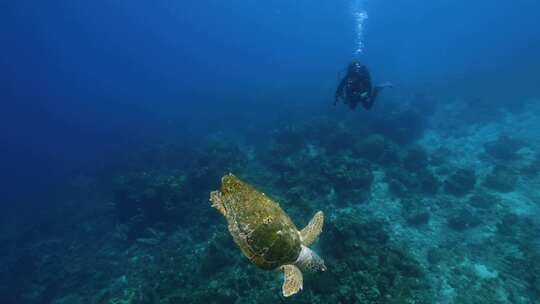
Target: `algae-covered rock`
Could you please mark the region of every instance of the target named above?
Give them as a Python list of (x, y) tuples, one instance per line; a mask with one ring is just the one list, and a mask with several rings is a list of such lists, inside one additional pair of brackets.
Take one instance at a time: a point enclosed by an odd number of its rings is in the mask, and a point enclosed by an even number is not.
[(272, 157), (282, 158), (286, 157), (302, 149), (306, 144), (307, 140), (302, 127), (295, 124), (289, 124), (277, 129), (273, 130), (270, 136), (269, 153), (270, 161)]
[(478, 191), (472, 195), (468, 201), (470, 205), (476, 208), (485, 209), (491, 208), (492, 207), (499, 203), (500, 199), (496, 196), (486, 191)]
[(447, 221), (449, 227), (454, 230), (461, 231), (477, 227), (483, 222), (480, 217), (466, 209), (457, 210), (457, 211), (450, 215)]
[(370, 126), (374, 133), (380, 134), (399, 144), (404, 146), (413, 142), (422, 136), (426, 126), (426, 117), (422, 115), (416, 110), (409, 108), (402, 108), (391, 112), (384, 116), (380, 117), (372, 122)]
[(518, 151), (522, 148), (526, 146), (526, 143), (522, 140), (504, 135), (498, 137), (496, 141), (489, 142), (484, 145), (484, 148), (487, 154), (497, 160), (505, 161), (509, 161), (516, 160), (520, 158)]
[(412, 211), (407, 213), (406, 218), (406, 220), (409, 225), (416, 226), (424, 225), (428, 223), (430, 218), (430, 214), (429, 211), (425, 210), (414, 210)]
[(344, 210), (335, 213), (330, 219), (324, 234), (321, 238), (321, 246), (322, 250), (328, 258), (329, 265), (333, 265), (325, 275), (320, 277), (321, 283), (315, 290), (321, 294), (323, 303), (427, 303), (432, 300), (430, 287), (426, 279), (422, 266), (406, 252), (406, 248), (400, 248), (391, 244), (383, 222), (368, 219), (360, 213), (350, 210)]
[(400, 162), (398, 150), (399, 150), (394, 143), (384, 137), (380, 135), (375, 134), (367, 137), (359, 143), (355, 145), (355, 151), (358, 155), (360, 157), (383, 166), (391, 166), (396, 164)]
[(193, 211), (192, 206), (187, 203), (186, 196), (188, 192), (186, 184), (186, 176), (181, 172), (162, 173), (154, 171), (141, 171), (120, 176), (116, 180), (113, 186), (113, 212), (116, 218), (123, 224), (127, 225), (126, 233), (128, 238), (133, 239), (137, 238), (149, 226), (158, 224), (175, 225), (180, 220), (181, 223), (188, 223), (181, 220), (190, 215)]
[(528, 164), (521, 168), (521, 173), (529, 178), (536, 178), (540, 173), (540, 153), (538, 153), (532, 161)]
[(516, 186), (519, 179), (519, 174), (513, 170), (507, 167), (500, 166), (496, 166), (486, 177), (484, 184), (485, 187), (499, 192), (510, 192), (514, 190)]
[(497, 233), (507, 236), (517, 235), (517, 230), (519, 229), (518, 225), (521, 220), (519, 216), (513, 213), (507, 213), (509, 214), (505, 214), (496, 226), (497, 228)]
[(190, 162), (188, 176), (188, 188), (195, 192), (194, 195), (198, 197), (202, 193), (206, 193), (217, 186), (220, 177), (226, 172), (234, 172), (241, 173), (245, 167), (247, 160), (247, 156), (234, 141), (232, 141), (216, 137), (208, 139), (198, 148), (194, 152)]
[(475, 172), (471, 169), (458, 169), (452, 174), (447, 178), (444, 184), (444, 188), (447, 193), (457, 196), (463, 196), (467, 194), (474, 189), (476, 182), (476, 176)]
[(333, 186), (337, 194), (342, 198), (341, 202), (345, 203), (349, 201), (362, 201), (370, 190), (374, 178), (371, 169), (371, 165), (367, 162), (363, 160), (352, 158), (351, 156), (341, 154), (331, 158), (322, 164), (321, 164), (323, 173), (328, 179), (328, 183)]
[(213, 237), (209, 241), (200, 263), (200, 274), (204, 277), (210, 277), (214, 274), (224, 269), (224, 268), (232, 266), (236, 261), (234, 244), (227, 233), (224, 231), (220, 231), (215, 233)]
[(419, 181), (420, 185), (420, 189), (422, 193), (430, 195), (436, 195), (439, 190), (440, 186), (440, 182), (435, 175), (428, 170), (423, 170), (418, 173), (417, 174)]
[(433, 195), (437, 193), (440, 186), (439, 180), (427, 169), (423, 169), (416, 172), (411, 172), (400, 167), (396, 167), (386, 170), (385, 179), (388, 183), (391, 192), (398, 197), (403, 198), (410, 194), (418, 194), (420, 193), (428, 195)]
[(403, 164), (404, 168), (410, 171), (414, 172), (418, 172), (426, 170), (428, 165), (428, 159), (429, 161), (428, 155), (425, 150), (418, 146), (409, 149), (406, 154), (403, 160)]
[(401, 213), (408, 225), (414, 226), (418, 226), (423, 225), (428, 223), (430, 218), (430, 213), (428, 208), (423, 201), (420, 196), (416, 195), (409, 195), (400, 201), (402, 205)]
[(385, 173), (385, 180), (389, 183), (390, 189), (392, 193), (399, 197), (403, 197), (406, 193), (411, 192), (415, 192), (419, 185), (419, 181), (415, 177), (415, 175), (405, 170), (400, 167), (389, 168)]
[(447, 159), (452, 156), (452, 152), (448, 149), (443, 147), (441, 147), (430, 153), (429, 158), (429, 164), (432, 166), (439, 167), (447, 164)]

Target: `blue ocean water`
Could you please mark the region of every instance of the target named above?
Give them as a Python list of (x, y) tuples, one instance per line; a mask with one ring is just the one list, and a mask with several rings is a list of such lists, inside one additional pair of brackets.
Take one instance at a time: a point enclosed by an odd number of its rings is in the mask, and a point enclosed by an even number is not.
[[(540, 303), (540, 171), (540, 2), (531, 0), (503, 1), (424, 1), (416, 0), (264, 1), (22, 1), (0, 2), (0, 131), (0, 303)], [(223, 217), (208, 202), (210, 191), (219, 189), (221, 177), (231, 172), (277, 202), (301, 230), (318, 210), (324, 211), (325, 220), (320, 239), (312, 247), (326, 262), (326, 273), (304, 274), (304, 290), (288, 299), (281, 295), (282, 275), (256, 268), (235, 245)], [(334, 105), (336, 89), (352, 59), (367, 65), (374, 85), (390, 81), (394, 87), (381, 92), (371, 110)]]

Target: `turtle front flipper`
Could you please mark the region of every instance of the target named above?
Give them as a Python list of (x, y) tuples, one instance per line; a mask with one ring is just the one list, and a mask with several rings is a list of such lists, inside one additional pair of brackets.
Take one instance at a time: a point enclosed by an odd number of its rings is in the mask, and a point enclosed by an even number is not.
[(223, 196), (221, 192), (217, 191), (212, 191), (210, 194), (210, 196), (211, 206), (215, 208), (222, 213), (223, 216), (227, 217), (227, 212), (223, 202)]
[(323, 225), (324, 221), (324, 215), (322, 211), (318, 211), (311, 220), (305, 228), (303, 228), (300, 232), (302, 244), (308, 248), (318, 237), (322, 230)]
[(282, 290), (283, 296), (287, 297), (291, 296), (295, 294), (303, 288), (303, 277), (302, 273), (299, 268), (293, 265), (284, 265), (280, 267), (284, 274), (284, 282), (282, 286)]

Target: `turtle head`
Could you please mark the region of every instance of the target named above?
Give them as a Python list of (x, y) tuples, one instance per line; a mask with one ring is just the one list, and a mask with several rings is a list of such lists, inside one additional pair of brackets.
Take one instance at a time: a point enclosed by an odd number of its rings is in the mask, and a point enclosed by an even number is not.
[(295, 263), (301, 270), (309, 272), (315, 272), (326, 271), (327, 269), (323, 259), (312, 250), (306, 246), (302, 245), (301, 251)]

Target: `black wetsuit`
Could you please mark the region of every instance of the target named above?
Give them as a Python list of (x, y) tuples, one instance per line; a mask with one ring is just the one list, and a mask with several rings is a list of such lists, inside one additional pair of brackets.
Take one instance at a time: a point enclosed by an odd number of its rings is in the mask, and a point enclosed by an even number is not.
[(372, 107), (378, 94), (380, 91), (381, 87), (373, 86), (369, 72), (366, 66), (354, 60), (348, 67), (346, 76), (340, 82), (336, 91), (335, 101), (334, 105), (338, 103), (340, 99), (352, 109), (355, 109), (360, 102), (364, 108), (368, 110)]

